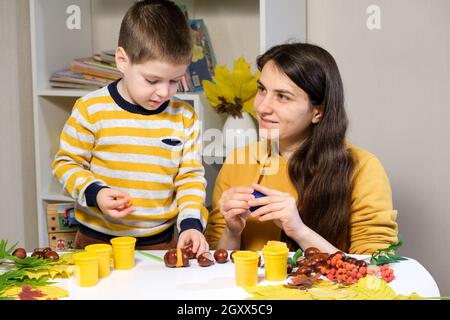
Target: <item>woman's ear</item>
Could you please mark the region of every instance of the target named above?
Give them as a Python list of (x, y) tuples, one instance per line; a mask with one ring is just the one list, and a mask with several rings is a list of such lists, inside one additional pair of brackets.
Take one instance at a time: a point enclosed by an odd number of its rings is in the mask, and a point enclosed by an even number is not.
[(315, 124), (319, 123), (322, 119), (323, 115), (323, 108), (321, 107), (314, 107), (313, 112), (313, 114), (312, 123)]
[(125, 70), (129, 62), (129, 59), (125, 51), (122, 47), (117, 47), (115, 53), (115, 60), (117, 69), (121, 72), (124, 73)]

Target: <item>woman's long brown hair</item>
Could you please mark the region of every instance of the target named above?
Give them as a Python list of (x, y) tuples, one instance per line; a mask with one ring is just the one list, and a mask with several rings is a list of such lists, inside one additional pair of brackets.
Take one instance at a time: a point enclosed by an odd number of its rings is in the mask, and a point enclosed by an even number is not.
[[(278, 69), (289, 77), (294, 83), (308, 94), (311, 108), (317, 108), (322, 110), (323, 114), (320, 122), (311, 126), (310, 134), (292, 156), (288, 165), (290, 178), (296, 188), (298, 195), (298, 207), (300, 215), (304, 223), (339, 249), (344, 250), (348, 249), (349, 216), (352, 190), (352, 175), (354, 166), (351, 153), (347, 150), (345, 140), (348, 121), (344, 106), (343, 86), (339, 71), (334, 58), (325, 50), (315, 45), (300, 43), (293, 43), (274, 46), (256, 60), (260, 71), (268, 61), (274, 62)], [(299, 246), (284, 235), (284, 240), (288, 240), (292, 250)]]

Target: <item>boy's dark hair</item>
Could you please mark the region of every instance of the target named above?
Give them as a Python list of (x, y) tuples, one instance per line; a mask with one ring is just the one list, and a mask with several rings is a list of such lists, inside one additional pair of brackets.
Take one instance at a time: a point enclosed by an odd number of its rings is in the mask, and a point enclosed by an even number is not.
[(119, 36), (118, 45), (124, 49), (132, 63), (136, 64), (155, 59), (160, 60), (174, 64), (190, 63), (192, 56), (192, 38), (190, 28), (187, 19), (179, 7), (171, 1), (165, 0), (144, 0), (135, 2), (133, 6), (129, 8), (122, 21)]

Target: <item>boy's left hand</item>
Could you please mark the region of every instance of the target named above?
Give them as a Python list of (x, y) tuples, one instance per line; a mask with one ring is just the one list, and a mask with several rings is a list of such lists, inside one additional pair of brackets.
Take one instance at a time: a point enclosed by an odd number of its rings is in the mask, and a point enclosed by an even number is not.
[(196, 252), (196, 257), (205, 252), (209, 251), (209, 245), (206, 240), (203, 234), (199, 231), (195, 229), (187, 229), (180, 234), (178, 240), (177, 248), (183, 248), (191, 244), (192, 244), (192, 250), (195, 254)]

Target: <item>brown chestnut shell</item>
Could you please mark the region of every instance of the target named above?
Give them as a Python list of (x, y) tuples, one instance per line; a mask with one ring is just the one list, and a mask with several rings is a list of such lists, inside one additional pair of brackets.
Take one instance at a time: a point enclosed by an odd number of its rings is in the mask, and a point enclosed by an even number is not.
[[(168, 267), (186, 267), (189, 265), (189, 261), (188, 256), (185, 251), (186, 250), (174, 248), (170, 249), (165, 253), (164, 258), (165, 265)], [(178, 260), (178, 256), (179, 252), (182, 255), (181, 258), (182, 265), (177, 265)]]
[(210, 252), (205, 252), (203, 253), (197, 257), (197, 261), (200, 267), (208, 267), (214, 264), (215, 263), (213, 258)]
[(222, 248), (218, 248), (214, 253), (214, 258), (216, 262), (221, 264), (227, 262), (228, 258), (228, 251)]
[(17, 248), (13, 251), (12, 255), (18, 257), (16, 258), (22, 259), (26, 258), (27, 254), (25, 249), (23, 248)]

